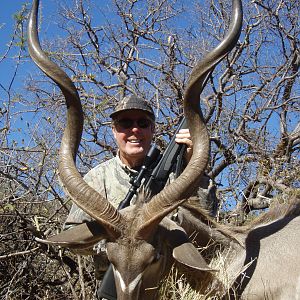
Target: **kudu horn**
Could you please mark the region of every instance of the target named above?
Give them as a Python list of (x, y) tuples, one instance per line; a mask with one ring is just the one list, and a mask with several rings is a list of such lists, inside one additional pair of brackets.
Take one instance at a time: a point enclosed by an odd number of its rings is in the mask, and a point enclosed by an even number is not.
[(232, 11), (232, 17), (230, 27), (228, 33), (221, 43), (206, 56), (194, 67), (190, 76), (184, 96), (184, 114), (186, 118), (188, 127), (190, 131), (193, 143), (193, 154), (189, 163), (181, 175), (143, 207), (143, 221), (136, 235), (146, 239), (151, 235), (151, 233), (165, 216), (181, 204), (184, 200), (190, 196), (194, 189), (198, 184), (204, 172), (208, 162), (210, 145), (209, 141), (209, 137), (199, 103), (200, 99), (200, 95), (207, 81), (207, 79), (217, 64), (231, 51), (236, 44), (240, 35), (243, 15), (242, 10), (242, 5), (240, 0), (233, 0)]
[(65, 189), (72, 199), (80, 208), (105, 227), (108, 234), (112, 240), (116, 239), (121, 233), (121, 228), (124, 221), (121, 214), (103, 197), (86, 183), (76, 169), (75, 160), (76, 155), (81, 138), (83, 127), (83, 114), (80, 99), (76, 88), (71, 80), (68, 76), (58, 65), (51, 61), (41, 48), (39, 41), (37, 30), (37, 20), (39, 0), (34, 0), (29, 19), (28, 30), (28, 45), (30, 55), (39, 68), (59, 86), (65, 98), (67, 106), (67, 123), (61, 143), (59, 158), (59, 176), (63, 184)]

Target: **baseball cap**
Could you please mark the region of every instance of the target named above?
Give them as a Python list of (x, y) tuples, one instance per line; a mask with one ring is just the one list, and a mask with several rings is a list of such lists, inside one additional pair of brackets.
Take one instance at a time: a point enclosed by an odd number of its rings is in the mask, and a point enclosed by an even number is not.
[(147, 112), (152, 119), (155, 120), (155, 117), (154, 112), (152, 108), (148, 102), (143, 99), (138, 97), (134, 95), (130, 95), (123, 98), (115, 107), (114, 112), (110, 114), (110, 116), (113, 120), (115, 118), (117, 114), (123, 111), (132, 110), (141, 110)]

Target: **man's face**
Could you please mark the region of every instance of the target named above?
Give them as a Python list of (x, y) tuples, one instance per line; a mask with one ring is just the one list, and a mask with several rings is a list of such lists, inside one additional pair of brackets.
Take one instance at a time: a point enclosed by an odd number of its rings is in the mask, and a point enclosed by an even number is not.
[(135, 167), (141, 165), (150, 147), (152, 140), (154, 132), (154, 125), (147, 113), (140, 110), (130, 110), (128, 111), (120, 112), (115, 119), (113, 123), (114, 123), (112, 130), (119, 149), (120, 158), (123, 163), (131, 167)]

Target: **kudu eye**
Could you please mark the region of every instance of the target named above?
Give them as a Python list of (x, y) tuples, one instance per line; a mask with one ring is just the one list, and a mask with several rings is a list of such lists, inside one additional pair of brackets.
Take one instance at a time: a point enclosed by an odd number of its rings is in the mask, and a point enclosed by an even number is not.
[(153, 262), (155, 262), (159, 261), (162, 256), (163, 255), (159, 252), (156, 252), (154, 257)]

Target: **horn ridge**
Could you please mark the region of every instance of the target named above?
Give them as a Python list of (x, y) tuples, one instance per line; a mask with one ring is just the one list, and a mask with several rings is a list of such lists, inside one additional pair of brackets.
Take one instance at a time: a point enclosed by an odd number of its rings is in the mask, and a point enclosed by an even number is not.
[(101, 195), (97, 192), (84, 181), (77, 169), (75, 163), (76, 154), (79, 146), (83, 129), (83, 113), (80, 99), (76, 87), (69, 77), (58, 65), (51, 61), (41, 48), (38, 35), (37, 23), (39, 0), (34, 0), (29, 18), (28, 29), (28, 45), (30, 56), (38, 67), (59, 86), (65, 98), (67, 106), (67, 122), (61, 143), (59, 158), (59, 176), (63, 184), (66, 191), (77, 205), (99, 223), (104, 226), (111, 239), (115, 239), (121, 235), (121, 229), (124, 222), (122, 215)]
[(180, 176), (173, 181), (170, 185), (165, 187), (160, 193), (153, 197), (151, 201), (145, 204), (142, 211), (144, 223), (137, 231), (136, 235), (137, 237), (146, 239), (151, 237), (153, 231), (162, 219), (164, 217), (177, 207), (187, 198), (191, 195), (201, 179), (206, 168), (209, 159), (210, 145), (209, 136), (199, 102), (201, 93), (207, 82), (207, 79), (215, 67), (233, 48), (238, 40), (241, 31), (243, 14), (241, 0), (232, 0), (232, 15), (230, 26), (227, 34), (220, 44), (216, 47), (199, 62), (193, 69), (190, 76), (184, 96), (184, 112), (191, 135), (193, 143), (193, 154), (187, 166)]

